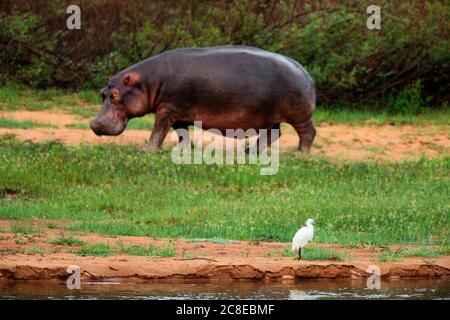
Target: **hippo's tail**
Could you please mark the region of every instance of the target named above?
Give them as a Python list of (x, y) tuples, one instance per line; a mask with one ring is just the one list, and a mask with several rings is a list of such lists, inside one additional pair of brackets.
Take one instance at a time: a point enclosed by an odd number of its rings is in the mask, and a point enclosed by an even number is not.
[(310, 91), (311, 103), (311, 110), (313, 113), (316, 108), (317, 101), (316, 90), (314, 83), (313, 81), (312, 83), (313, 85)]

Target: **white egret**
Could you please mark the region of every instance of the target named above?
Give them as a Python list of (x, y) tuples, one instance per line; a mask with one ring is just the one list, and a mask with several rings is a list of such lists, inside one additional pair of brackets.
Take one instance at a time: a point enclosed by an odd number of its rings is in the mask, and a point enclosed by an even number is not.
[(306, 222), (306, 227), (304, 227), (300, 228), (294, 236), (292, 242), (292, 251), (296, 253), (298, 252), (298, 256), (300, 260), (301, 258), (301, 251), (303, 247), (307, 245), (309, 241), (311, 241), (313, 237), (314, 227), (313, 228), (314, 220), (309, 218)]

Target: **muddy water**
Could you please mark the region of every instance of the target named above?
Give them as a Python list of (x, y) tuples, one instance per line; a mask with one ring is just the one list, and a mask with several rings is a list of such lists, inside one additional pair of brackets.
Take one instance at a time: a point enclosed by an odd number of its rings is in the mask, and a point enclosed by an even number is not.
[(247, 282), (189, 281), (166, 281), (128, 282), (112, 281), (97, 282), (85, 281), (81, 283), (81, 289), (68, 289), (63, 281), (20, 281), (0, 280), (0, 299), (443, 299), (450, 300), (450, 279), (401, 279), (397, 280), (381, 280), (381, 289), (367, 289), (365, 281), (359, 280), (308, 280), (293, 282), (273, 282), (269, 283), (255, 282)]

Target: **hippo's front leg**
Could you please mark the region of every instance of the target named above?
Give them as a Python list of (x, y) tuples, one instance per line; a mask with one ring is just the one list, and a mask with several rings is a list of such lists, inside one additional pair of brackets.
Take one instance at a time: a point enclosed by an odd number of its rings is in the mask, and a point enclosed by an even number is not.
[(157, 152), (160, 148), (170, 128), (175, 121), (172, 115), (166, 112), (157, 112), (156, 115), (154, 127), (151, 134), (150, 138), (148, 142), (144, 147), (144, 151)]

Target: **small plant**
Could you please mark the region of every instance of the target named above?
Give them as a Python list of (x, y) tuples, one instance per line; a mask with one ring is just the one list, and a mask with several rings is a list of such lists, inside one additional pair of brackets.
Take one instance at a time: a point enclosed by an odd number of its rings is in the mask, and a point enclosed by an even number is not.
[(36, 229), (30, 224), (23, 223), (17, 222), (13, 222), (10, 227), (10, 232), (15, 233), (26, 235), (39, 233), (41, 231), (37, 229)]
[(424, 257), (431, 258), (436, 257), (440, 255), (445, 255), (449, 253), (449, 249), (444, 247), (443, 248), (435, 249), (431, 249), (426, 247), (423, 247), (419, 248), (405, 249), (402, 255), (402, 256), (407, 257), (414, 257), (412, 256), (420, 257)]
[(393, 91), (389, 96), (387, 104), (387, 109), (388, 113), (393, 114), (418, 114), (420, 109), (424, 107), (425, 103), (422, 97), (422, 86), (419, 80), (417, 82), (405, 87), (399, 92)]
[(169, 242), (169, 245), (168, 245), (164, 247), (159, 249), (159, 256), (164, 257), (168, 257), (175, 256), (176, 254), (176, 250), (172, 242)]
[[(302, 249), (302, 260), (306, 260), (310, 261), (317, 260), (337, 260), (342, 261), (348, 258), (346, 254), (342, 254), (333, 250), (329, 249), (325, 249), (316, 247), (306, 247)], [(284, 249), (281, 253), (282, 256), (289, 257), (297, 257), (297, 254), (288, 249)]]
[(263, 255), (265, 257), (274, 257), (278, 256), (278, 253), (276, 252), (268, 252)]
[(296, 254), (290, 250), (288, 249), (283, 249), (281, 253), (281, 256), (286, 257), (295, 257), (298, 255)]
[(113, 249), (107, 244), (101, 243), (97, 243), (93, 244), (90, 244), (87, 246), (76, 251), (76, 254), (83, 256), (109, 256), (114, 254), (115, 253)]
[(183, 253), (183, 258), (186, 259), (194, 259), (207, 256), (209, 255), (207, 253), (199, 252), (193, 252), (186, 250)]
[(75, 238), (71, 236), (66, 236), (62, 234), (61, 234), (59, 238), (51, 239), (48, 242), (53, 244), (69, 246), (80, 246), (85, 245), (85, 242), (77, 238)]
[(124, 253), (131, 255), (138, 256), (148, 256), (167, 257), (176, 256), (176, 250), (171, 241), (166, 247), (161, 247), (154, 245), (150, 245), (146, 247), (137, 245), (128, 246), (128, 247), (124, 245), (122, 241), (118, 241), (119, 252)]
[(59, 226), (54, 223), (49, 222), (47, 225), (47, 228), (50, 229), (57, 229), (58, 227)]
[(42, 248), (35, 246), (31, 246), (33, 247), (27, 247), (23, 249), (23, 253), (29, 255), (39, 254), (43, 254), (44, 250)]
[(394, 262), (401, 261), (403, 256), (403, 251), (405, 251), (401, 248), (399, 248), (395, 250), (388, 248), (384, 248), (381, 250), (381, 254), (378, 256), (377, 260), (381, 262)]
[(15, 253), (15, 250), (10, 248), (0, 248), (0, 255), (6, 255)]

